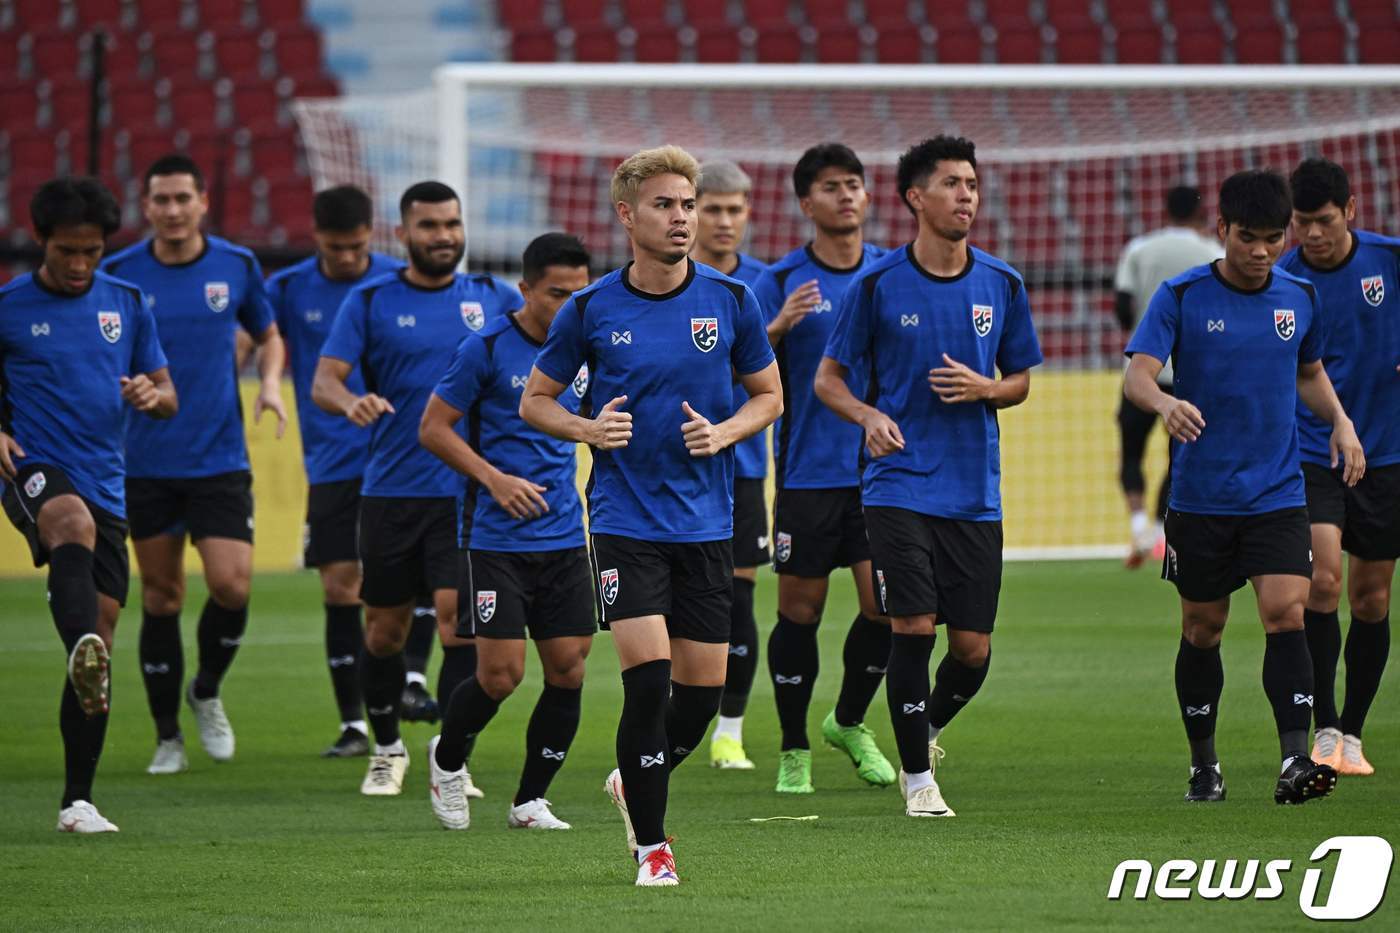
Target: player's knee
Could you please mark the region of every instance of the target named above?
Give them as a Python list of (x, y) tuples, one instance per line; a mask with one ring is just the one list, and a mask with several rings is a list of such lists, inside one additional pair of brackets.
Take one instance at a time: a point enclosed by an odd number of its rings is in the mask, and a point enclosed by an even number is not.
[(1182, 630), (1184, 639), (1195, 647), (1203, 649), (1213, 648), (1220, 642), (1226, 622), (1226, 615), (1214, 612), (1186, 610), (1183, 614)]
[(159, 616), (174, 615), (182, 609), (185, 591), (183, 583), (179, 578), (143, 575), (141, 579), (143, 609), (149, 614)]
[(815, 625), (820, 622), (823, 606), (813, 601), (798, 599), (792, 599), (780, 604), (779, 611), (782, 616), (792, 622), (799, 625)]
[(950, 640), (949, 650), (957, 661), (966, 667), (977, 669), (983, 667), (986, 663), (990, 653), (990, 643), (988, 638), (973, 639)]
[(211, 599), (221, 607), (233, 610), (241, 609), (247, 605), (250, 593), (250, 581), (245, 577), (237, 575), (231, 575), (209, 580), (209, 594)]
[(96, 545), (96, 524), (87, 506), (76, 495), (64, 495), (56, 497), (45, 504), (39, 514), (38, 524), (41, 540), (49, 550), (69, 544), (78, 544), (91, 549)]
[(580, 653), (577, 657), (564, 662), (550, 665), (545, 669), (544, 674), (546, 682), (555, 687), (572, 690), (581, 688), (584, 680), (585, 666), (585, 657)]
[(1260, 618), (1266, 632), (1270, 634), (1302, 630), (1304, 626), (1304, 607), (1302, 602), (1262, 603), (1259, 608)]
[(523, 664), (494, 664), (488, 667), (479, 668), (476, 676), (483, 691), (495, 700), (499, 701), (512, 694), (523, 680), (524, 674)]
[(1313, 569), (1308, 599), (1309, 607), (1326, 611), (1334, 610), (1339, 602), (1342, 581), (1339, 571), (1316, 563)]
[(1349, 603), (1353, 622), (1360, 620), (1364, 622), (1375, 622), (1387, 616), (1389, 611), (1390, 591), (1388, 583), (1373, 583), (1367, 582), (1353, 586), (1353, 591), (1349, 596)]
[(377, 657), (385, 657), (396, 653), (402, 650), (407, 634), (407, 630), (396, 625), (367, 621), (365, 628), (365, 649), (371, 655)]

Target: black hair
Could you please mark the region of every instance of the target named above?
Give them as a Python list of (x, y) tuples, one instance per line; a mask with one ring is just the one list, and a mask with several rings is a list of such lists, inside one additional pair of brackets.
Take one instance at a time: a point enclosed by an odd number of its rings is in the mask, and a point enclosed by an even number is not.
[(143, 191), (148, 191), (151, 179), (156, 176), (187, 174), (193, 177), (196, 190), (202, 193), (205, 189), (205, 180), (203, 174), (194, 160), (188, 155), (181, 153), (171, 153), (156, 159), (147, 169), (143, 177)]
[(361, 189), (352, 185), (342, 185), (318, 192), (313, 201), (313, 215), (315, 229), (328, 232), (347, 233), (373, 224), (373, 207), (370, 197)]
[(522, 261), (524, 281), (531, 286), (540, 280), (549, 266), (563, 266), (574, 268), (590, 266), (591, 257), (577, 237), (563, 232), (549, 232), (541, 235), (532, 240), (525, 249)]
[(121, 226), (121, 210), (115, 198), (96, 178), (70, 176), (51, 179), (40, 186), (31, 198), (29, 206), (31, 220), (38, 238), (46, 240), (60, 227), (92, 224), (99, 227), (106, 238)]
[(1340, 165), (1322, 158), (1312, 158), (1301, 162), (1291, 174), (1289, 181), (1294, 207), (1301, 212), (1310, 213), (1320, 210), (1330, 203), (1344, 209), (1351, 197), (1348, 175)]
[(1166, 206), (1168, 217), (1173, 221), (1179, 223), (1185, 223), (1194, 219), (1197, 215), (1201, 204), (1202, 198), (1200, 191), (1193, 186), (1177, 185), (1168, 190), (1166, 197)]
[(804, 152), (793, 169), (793, 183), (795, 192), (799, 198), (806, 197), (820, 172), (826, 168), (835, 167), (845, 170), (864, 179), (865, 175), (864, 166), (853, 150), (844, 144), (831, 142), (812, 146)]
[(907, 202), (906, 193), (910, 188), (923, 186), (934, 171), (939, 161), (966, 161), (976, 170), (975, 144), (966, 138), (938, 135), (911, 146), (899, 159), (897, 170), (898, 199), (913, 212), (913, 207)]
[(406, 218), (413, 202), (419, 202), (433, 204), (442, 203), (450, 201), (459, 201), (458, 194), (449, 186), (438, 181), (428, 180), (413, 184), (405, 191), (400, 200), (400, 214), (402, 218)]
[(1256, 230), (1272, 230), (1285, 229), (1291, 220), (1292, 204), (1287, 184), (1281, 174), (1265, 170), (1247, 170), (1235, 174), (1226, 179), (1220, 188), (1219, 201), (1219, 216), (1228, 224)]

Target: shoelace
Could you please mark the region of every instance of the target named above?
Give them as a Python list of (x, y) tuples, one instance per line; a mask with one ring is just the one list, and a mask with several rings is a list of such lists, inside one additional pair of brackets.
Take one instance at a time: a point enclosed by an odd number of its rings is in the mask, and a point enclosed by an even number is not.
[(802, 763), (796, 755), (782, 758), (780, 764), (780, 780), (784, 783), (794, 783), (800, 781), (803, 777), (803, 770)]
[(937, 765), (946, 755), (946, 751), (935, 743), (931, 743), (930, 748), (932, 764)]
[(664, 846), (651, 852), (645, 859), (645, 863), (649, 869), (651, 876), (654, 877), (665, 872), (675, 874), (675, 865), (674, 856), (670, 848), (671, 838), (668, 837)]
[(376, 784), (386, 784), (392, 782), (392, 764), (388, 756), (377, 756), (371, 761), (370, 774), (372, 782)]
[(863, 761), (866, 757), (879, 753), (878, 747), (875, 743), (873, 731), (862, 723), (854, 728), (858, 731), (852, 743), (859, 759)]
[(450, 776), (442, 780), (438, 786), (440, 797), (444, 805), (453, 809), (459, 809), (465, 806), (465, 793), (464, 782), (457, 776)]
[(1316, 737), (1316, 744), (1321, 757), (1330, 757), (1335, 754), (1339, 740), (1331, 733), (1323, 733), (1319, 732)]

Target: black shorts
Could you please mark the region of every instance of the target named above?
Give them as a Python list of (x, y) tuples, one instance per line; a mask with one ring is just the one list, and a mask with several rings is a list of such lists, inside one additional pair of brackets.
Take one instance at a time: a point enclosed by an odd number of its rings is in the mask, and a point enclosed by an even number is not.
[(1308, 512), (1305, 507), (1293, 507), (1254, 515), (1209, 515), (1168, 510), (1165, 523), (1166, 553), (1163, 562), (1162, 578), (1174, 583), (1182, 599), (1196, 602), (1210, 602), (1225, 598), (1255, 576), (1284, 574), (1312, 578), (1311, 539)]
[(745, 568), (761, 566), (770, 562), (767, 511), (765, 500), (765, 481), (761, 479), (736, 478), (734, 482), (733, 539), (733, 561), (735, 567)]
[(835, 568), (852, 565), (872, 559), (859, 487), (833, 489), (783, 489), (778, 491), (775, 502), (773, 567), (777, 573), (812, 578), (826, 578)]
[(1302, 465), (1305, 481), (1309, 518), (1313, 524), (1332, 524), (1342, 529), (1342, 549), (1358, 559), (1376, 561), (1400, 559), (1400, 464), (1369, 468), (1355, 487), (1346, 487), (1341, 471), (1306, 462)]
[(669, 637), (723, 645), (730, 640), (733, 565), (731, 540), (691, 543), (652, 542), (606, 534), (591, 535), (591, 554), (600, 627), (607, 630), (611, 621), (654, 615), (665, 615)]
[(535, 641), (561, 637), (593, 635), (597, 629), (592, 591), (592, 572), (586, 547), (537, 552), (505, 552), (473, 549), (461, 552), (457, 635), (468, 638), (525, 639), (527, 630)]
[(360, 499), (361, 479), (355, 479), (309, 485), (306, 519), (303, 531), (303, 563), (305, 567), (314, 568), (338, 562), (359, 560), (356, 538)]
[(1001, 587), (1003, 534), (1001, 521), (970, 521), (935, 517), (904, 509), (889, 507), (866, 507), (877, 595), (883, 614), (898, 617), (936, 614), (936, 621), (960, 629), (985, 633), (993, 632)]
[(361, 599), (371, 607), (391, 607), (404, 605), (442, 589), (455, 590), (457, 586), (457, 524), (455, 499), (446, 497), (404, 498), (361, 496), (357, 544), (362, 567)]
[(188, 535), (193, 542), (208, 537), (225, 538), (253, 543), (254, 515), (251, 472), (245, 470), (197, 478), (128, 478), (126, 482), (126, 499), (132, 539), (138, 541), (165, 534)]
[(127, 522), (82, 497), (62, 468), (45, 464), (32, 464), (20, 468), (14, 483), (5, 483), (0, 500), (10, 521), (23, 535), (28, 543), (34, 566), (38, 568), (48, 563), (49, 553), (40, 540), (37, 519), (41, 507), (49, 500), (57, 496), (68, 494), (79, 496), (92, 514), (96, 528), (93, 576), (97, 591), (125, 605), (129, 584), (129, 558), (126, 544)]

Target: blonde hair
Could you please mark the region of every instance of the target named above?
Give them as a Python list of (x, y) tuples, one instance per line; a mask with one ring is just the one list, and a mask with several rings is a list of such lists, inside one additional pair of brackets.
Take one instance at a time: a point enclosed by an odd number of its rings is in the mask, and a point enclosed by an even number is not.
[(640, 151), (623, 161), (616, 169), (611, 179), (610, 194), (613, 203), (624, 202), (635, 206), (639, 188), (643, 181), (663, 174), (675, 174), (686, 178), (692, 185), (696, 184), (699, 174), (699, 162), (680, 146), (666, 145), (660, 147)]

